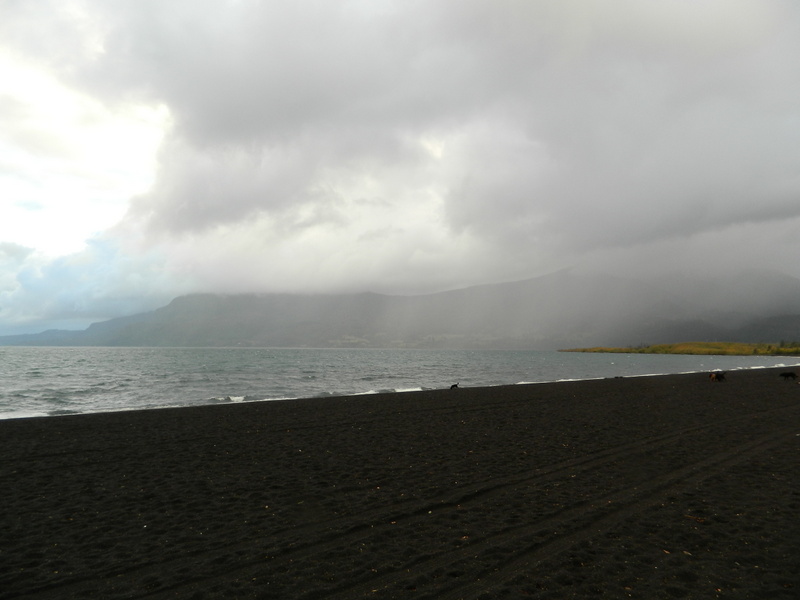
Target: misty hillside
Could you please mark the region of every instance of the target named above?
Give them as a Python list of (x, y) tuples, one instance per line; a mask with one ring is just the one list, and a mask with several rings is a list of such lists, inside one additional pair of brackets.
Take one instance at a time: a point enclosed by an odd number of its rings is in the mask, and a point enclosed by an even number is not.
[(730, 278), (696, 279), (673, 277), (647, 282), (625, 278), (563, 271), (534, 279), (416, 296), (393, 296), (370, 293), (334, 295), (220, 295), (202, 294), (180, 297), (156, 311), (97, 323), (80, 332), (50, 331), (34, 335), (0, 337), (0, 344), (14, 345), (206, 346), (328, 347), (435, 347), (552, 349), (596, 345), (631, 345), (694, 341), (761, 341), (800, 340), (800, 280), (767, 271), (744, 272)]

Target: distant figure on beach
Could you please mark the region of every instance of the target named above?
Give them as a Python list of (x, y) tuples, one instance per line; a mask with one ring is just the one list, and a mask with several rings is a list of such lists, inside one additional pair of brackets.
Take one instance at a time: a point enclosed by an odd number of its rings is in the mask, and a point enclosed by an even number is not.
[(778, 375), (786, 381), (790, 379), (795, 380), (797, 379), (797, 374), (794, 372), (784, 372)]
[(720, 372), (722, 371), (718, 372), (710, 372), (709, 377), (710, 381), (715, 382), (721, 382), (726, 380), (726, 372)]
[(451, 385), (450, 388), (451, 389), (458, 389), (459, 384), (458, 383), (454, 383), (456, 384)]

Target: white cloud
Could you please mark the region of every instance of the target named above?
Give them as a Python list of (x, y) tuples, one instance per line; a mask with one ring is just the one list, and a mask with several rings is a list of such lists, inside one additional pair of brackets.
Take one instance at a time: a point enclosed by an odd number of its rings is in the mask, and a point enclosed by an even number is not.
[(4, 109), (0, 118), (0, 204), (4, 218), (0, 222), (0, 240), (31, 246), (54, 256), (76, 251), (83, 246), (87, 238), (112, 226), (125, 214), (130, 196), (147, 190), (151, 186), (155, 171), (155, 154), (168, 122), (168, 112), (165, 106), (152, 107), (136, 105), (108, 108), (90, 97), (70, 89), (42, 69), (0, 53), (0, 103)]
[[(500, 1), (375, 2), (273, 1), (268, 3), (123, 0), (111, 3), (86, 1), (17, 6), (0, 27), (2, 68), (15, 83), (0, 89), (0, 202), (9, 219), (0, 223), (0, 240), (66, 257), (14, 279), (28, 301), (67, 273), (85, 283), (69, 302), (61, 293), (57, 306), (112, 306), (110, 299), (134, 294), (129, 278), (140, 272), (149, 298), (186, 291), (364, 290), (415, 292), (532, 276), (567, 265), (593, 261), (619, 265), (667, 263), (675, 268), (725, 260), (777, 266), (799, 276), (793, 237), (800, 215), (800, 10), (788, 0), (702, 0), (655, 3), (635, 0), (542, 2)], [(115, 252), (102, 252), (86, 240), (101, 240)]]

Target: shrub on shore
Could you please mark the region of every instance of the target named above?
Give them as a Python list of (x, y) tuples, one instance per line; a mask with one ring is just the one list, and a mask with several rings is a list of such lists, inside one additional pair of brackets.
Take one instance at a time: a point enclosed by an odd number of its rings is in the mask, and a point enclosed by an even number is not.
[(773, 344), (767, 343), (715, 342), (686, 342), (669, 344), (643, 345), (632, 347), (601, 347), (566, 349), (561, 351), (572, 352), (624, 353), (629, 354), (679, 354), (702, 355), (760, 355), (783, 356), (800, 356), (800, 342), (782, 342)]

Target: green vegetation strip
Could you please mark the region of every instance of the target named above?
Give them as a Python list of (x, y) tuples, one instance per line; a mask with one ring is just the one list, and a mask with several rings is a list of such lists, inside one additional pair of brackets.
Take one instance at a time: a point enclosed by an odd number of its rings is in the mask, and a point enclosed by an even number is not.
[(622, 353), (631, 354), (635, 353), (642, 354), (679, 354), (702, 355), (762, 355), (785, 356), (800, 356), (800, 342), (781, 342), (776, 344), (758, 343), (716, 342), (681, 342), (683, 343), (649, 345), (630, 347), (601, 347), (566, 349), (560, 351), (567, 352)]

